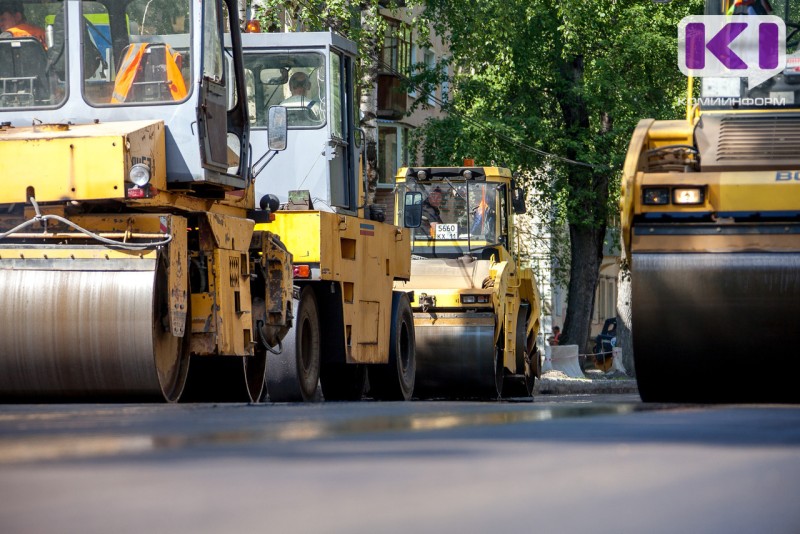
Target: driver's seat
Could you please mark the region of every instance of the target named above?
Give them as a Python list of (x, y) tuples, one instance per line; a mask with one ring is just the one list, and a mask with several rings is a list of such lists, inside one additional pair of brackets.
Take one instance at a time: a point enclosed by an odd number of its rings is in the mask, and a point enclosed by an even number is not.
[(16, 107), (40, 105), (49, 103), (50, 97), (50, 89), (46, 72), (47, 60), (46, 52), (39, 41), (33, 37), (21, 37), (8, 39), (0, 39), (0, 107)]

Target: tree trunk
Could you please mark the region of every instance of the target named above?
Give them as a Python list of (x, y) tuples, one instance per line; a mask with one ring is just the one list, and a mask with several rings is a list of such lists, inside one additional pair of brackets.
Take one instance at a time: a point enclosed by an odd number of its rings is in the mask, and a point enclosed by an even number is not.
[[(564, 343), (578, 345), (580, 353), (585, 353), (590, 333), (595, 294), (602, 259), (607, 217), (608, 187), (609, 183), (607, 171), (574, 164), (568, 169), (568, 217), (570, 233), (570, 277), (568, 291), (567, 311), (563, 329)], [(579, 55), (561, 65), (561, 73), (568, 89), (559, 96), (564, 123), (577, 144), (589, 142), (592, 137), (586, 135), (591, 126), (588, 106), (581, 96), (584, 70), (583, 57)], [(608, 113), (602, 113), (600, 133), (604, 134), (610, 132), (612, 121)], [(570, 159), (578, 159), (578, 152), (574, 145), (566, 150)]]
[(590, 332), (595, 293), (602, 259), (602, 250), (605, 231), (605, 225), (602, 229), (592, 229), (584, 225), (570, 224), (570, 246), (571, 252), (570, 277), (568, 291), (567, 310), (563, 331), (564, 340), (563, 344), (578, 345), (580, 354), (585, 353)]
[(631, 298), (632, 292), (631, 279), (631, 275), (628, 262), (623, 248), (621, 255), (620, 268), (618, 278), (617, 323), (616, 333), (617, 337), (616, 346), (620, 347), (622, 351), (622, 362), (628, 375), (635, 376), (635, 368), (633, 356), (632, 333), (632, 317)]

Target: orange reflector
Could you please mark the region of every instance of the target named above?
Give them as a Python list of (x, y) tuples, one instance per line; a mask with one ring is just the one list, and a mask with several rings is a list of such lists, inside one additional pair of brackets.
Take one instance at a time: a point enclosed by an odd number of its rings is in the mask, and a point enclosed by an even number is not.
[(470, 158), (465, 158), (463, 161), (463, 166), (468, 167), (474, 167), (475, 165), (475, 160)]
[(245, 28), (245, 33), (261, 33), (261, 26), (258, 20), (251, 19), (247, 21)]
[(310, 266), (306, 265), (295, 265), (293, 268), (293, 276), (296, 278), (310, 278)]

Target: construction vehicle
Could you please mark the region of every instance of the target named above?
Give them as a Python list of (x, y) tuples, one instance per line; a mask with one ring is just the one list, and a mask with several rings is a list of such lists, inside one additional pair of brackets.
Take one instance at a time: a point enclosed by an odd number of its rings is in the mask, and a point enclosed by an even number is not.
[[(208, 1), (201, 4), (153, 0), (103, 1), (69, 1), (25, 4), (28, 22), (47, 26), (47, 48), (29, 38), (0, 39), (0, 108), (3, 120), (0, 138), (3, 184), (0, 191), (0, 398), (37, 400), (90, 398), (184, 400), (265, 400), (267, 355), (279, 350), (304, 310), (296, 307), (292, 257), (270, 224), (270, 211), (256, 210), (248, 111), (237, 4), (231, 0)], [(269, 109), (269, 146), (278, 151), (286, 146), (286, 108)]]
[[(800, 354), (793, 334), (800, 314), (800, 67), (798, 1), (772, 3), (786, 25), (786, 67), (766, 81), (756, 85), (742, 78), (703, 78), (700, 99), (691, 99), (694, 80), (690, 78), (686, 120), (641, 120), (633, 134), (624, 167), (621, 204), (623, 245), (630, 262), (632, 287), (632, 330), (635, 368), (641, 398), (645, 401), (701, 401), (800, 400), (800, 392), (789, 368)], [(706, 15), (734, 14), (747, 3), (717, 0), (706, 3)], [(767, 380), (747, 375), (769, 373)]]
[(273, 106), (286, 106), (288, 127), (286, 151), (269, 154), (269, 175), (256, 181), (257, 198), (268, 197), (273, 203), (272, 221), (255, 226), (276, 233), (294, 257), (293, 279), (297, 294), (296, 319), (280, 353), (269, 352), (267, 378), (270, 398), (274, 401), (311, 400), (320, 396), (317, 379), (325, 400), (351, 400), (361, 398), (369, 374), (370, 396), (381, 399), (409, 400), (414, 390), (415, 350), (414, 327), (408, 294), (393, 289), (393, 283), (410, 277), (410, 230), (384, 222), (381, 212), (365, 202), (366, 185), (360, 164), (359, 132), (357, 126), (358, 105), (354, 96), (356, 44), (333, 33), (312, 32), (308, 33), (249, 33), (242, 35), (252, 146), (268, 146), (268, 110)]
[[(413, 231), (412, 243), (411, 280), (397, 283), (394, 287), (413, 292), (412, 305), (417, 342), (417, 365), (416, 386), (418, 395), (428, 397), (497, 398), (501, 396), (531, 396), (535, 379), (540, 373), (540, 356), (535, 342), (540, 326), (540, 298), (532, 270), (520, 264), (518, 238), (515, 232), (514, 213), (525, 213), (524, 195), (507, 168), (477, 167), (467, 160), (464, 167), (421, 167), (401, 168), (396, 175), (396, 221), (402, 221), (413, 211), (422, 210), (422, 224)], [(410, 192), (419, 194), (415, 201), (407, 196)]]

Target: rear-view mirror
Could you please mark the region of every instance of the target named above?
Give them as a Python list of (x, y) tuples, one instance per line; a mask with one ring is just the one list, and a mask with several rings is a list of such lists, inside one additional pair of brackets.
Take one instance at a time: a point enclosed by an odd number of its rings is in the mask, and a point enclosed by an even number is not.
[(285, 150), (287, 145), (287, 109), (282, 106), (270, 106), (268, 116), (268, 146), (270, 150), (279, 151)]
[(404, 213), (404, 227), (409, 228), (417, 228), (421, 225), (422, 213), (422, 194), (419, 192), (405, 192)]

